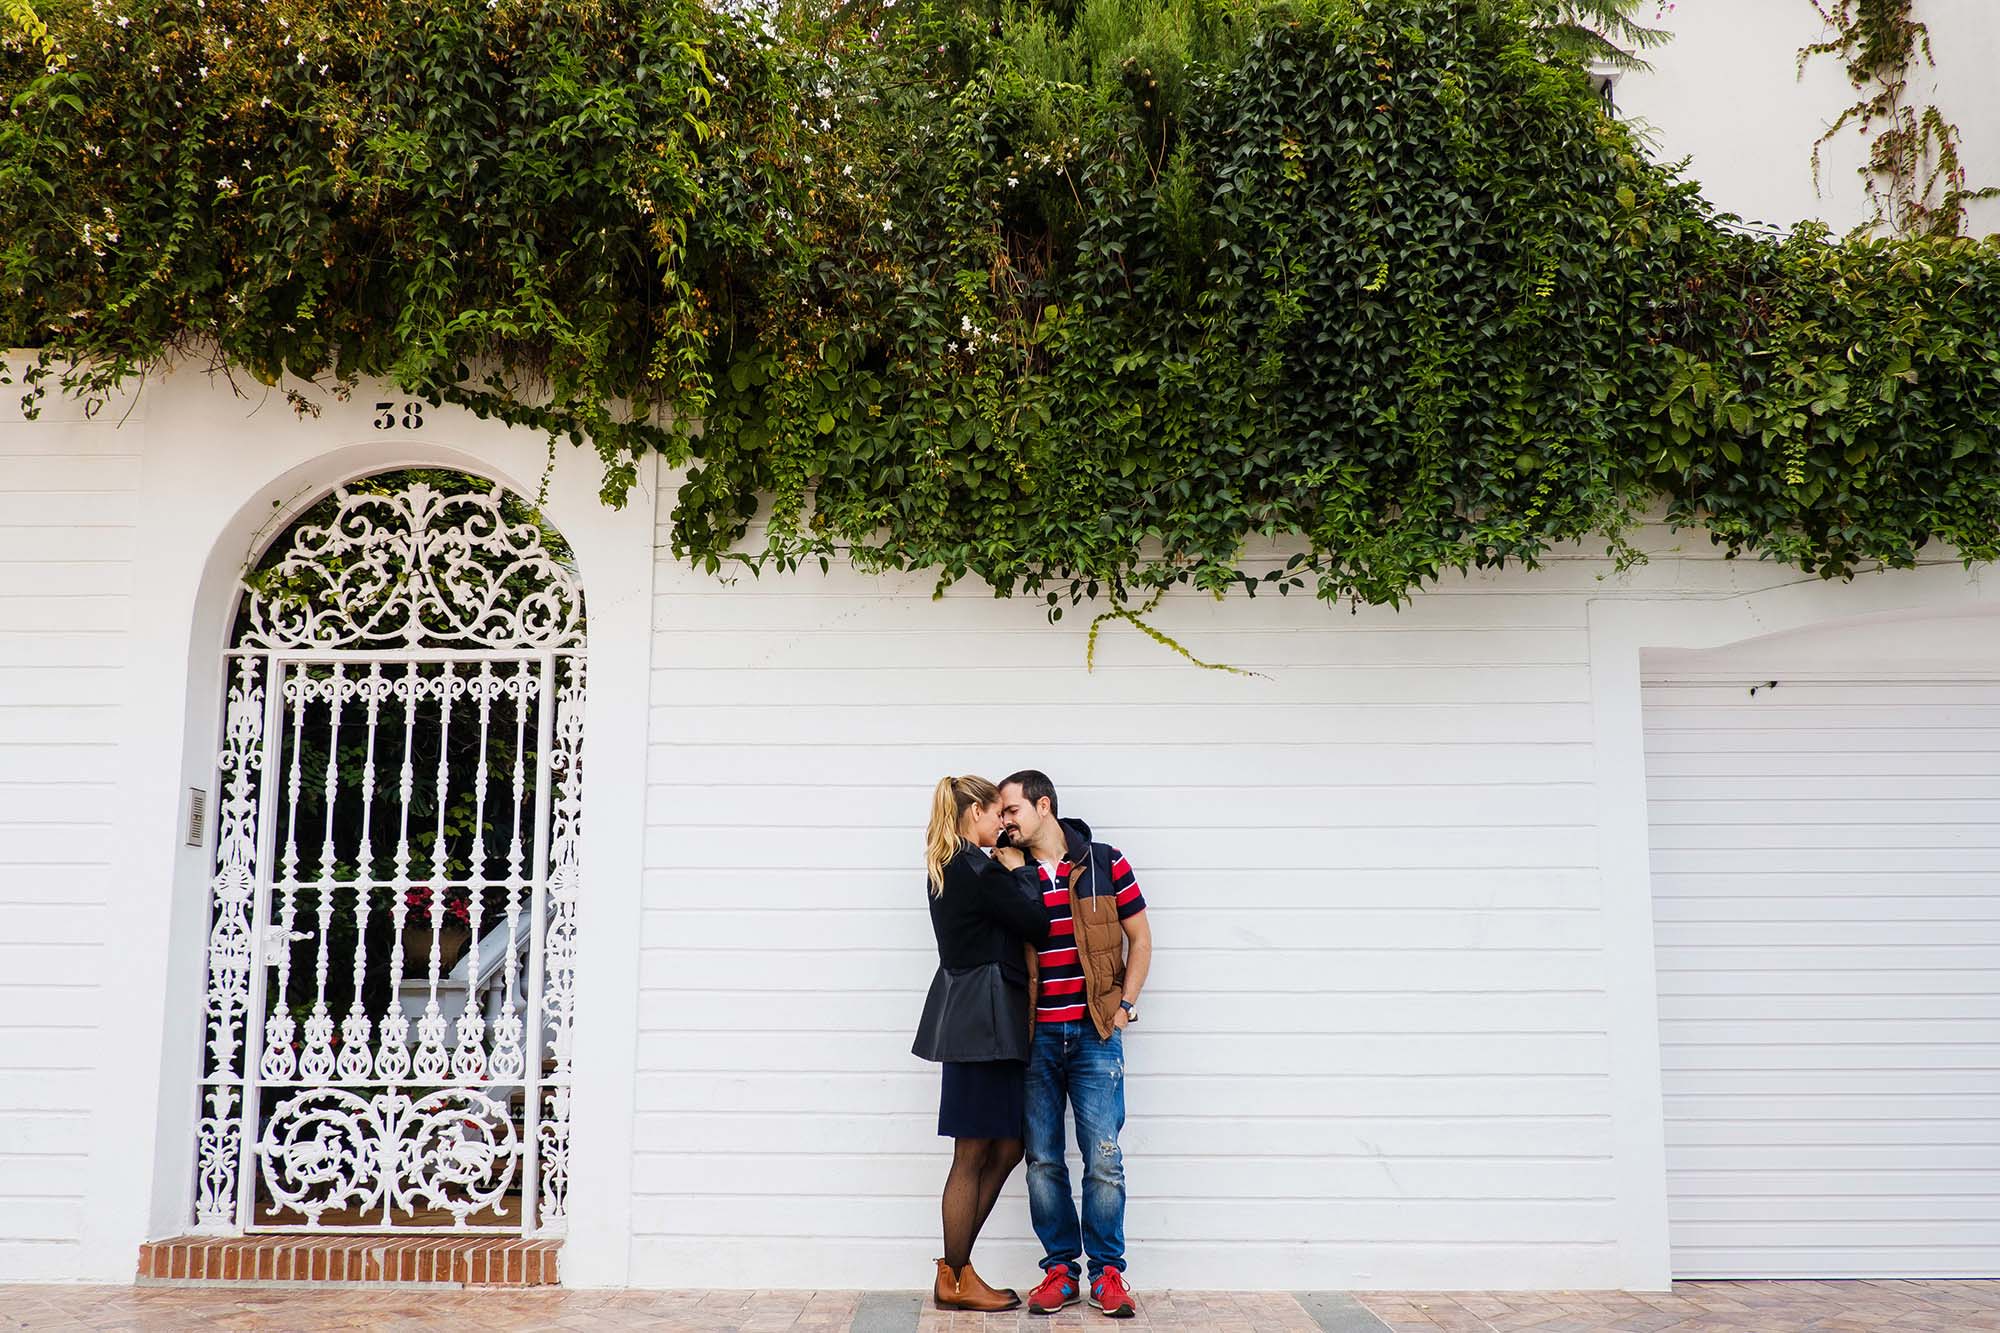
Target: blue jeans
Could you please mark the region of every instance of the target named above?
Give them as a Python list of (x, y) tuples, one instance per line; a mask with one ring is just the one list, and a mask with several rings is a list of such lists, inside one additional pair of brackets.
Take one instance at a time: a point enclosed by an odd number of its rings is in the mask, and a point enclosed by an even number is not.
[[(1043, 1270), (1065, 1262), (1075, 1271), (1079, 1255), (1087, 1252), (1092, 1282), (1107, 1266), (1124, 1271), (1124, 1217), (1126, 1190), (1118, 1135), (1125, 1122), (1122, 1032), (1114, 1031), (1108, 1040), (1099, 1037), (1093, 1024), (1087, 1020), (1038, 1024), (1026, 1079), (1026, 1149), (1031, 1220), (1044, 1253)], [(1065, 1158), (1065, 1100), (1073, 1110), (1084, 1170), (1081, 1221), (1071, 1189)]]

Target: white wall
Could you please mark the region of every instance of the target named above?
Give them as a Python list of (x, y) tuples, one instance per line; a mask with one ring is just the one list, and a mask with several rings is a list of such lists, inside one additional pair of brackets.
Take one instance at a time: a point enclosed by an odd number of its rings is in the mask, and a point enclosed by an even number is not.
[[(1401, 611), (1333, 609), (1306, 599), (1172, 597), (1156, 619), (1200, 655), (1260, 671), (1253, 679), (1196, 670), (1124, 626), (1108, 626), (1086, 673), (1081, 617), (1051, 629), (1035, 603), (844, 571), (720, 584), (670, 559), (661, 493), (645, 490), (620, 514), (597, 506), (591, 460), (563, 455), (551, 510), (584, 559), (592, 651), (577, 1171), (565, 1279), (584, 1285), (911, 1285), (935, 1249), (936, 1072), (906, 1053), (932, 954), (913, 853), (926, 790), (941, 773), (1045, 766), (1079, 813), (1128, 851), (1152, 900), (1160, 951), (1130, 1055), (1131, 1258), (1142, 1284), (1409, 1288), (1655, 1286), (1667, 1273), (1638, 683), (1642, 646), (1703, 647), (1864, 612), (1984, 607), (1981, 586), (1950, 564), (1847, 586), (1716, 556), (1704, 538), (1645, 533), (1654, 560), (1621, 577), (1596, 556), (1561, 552), (1544, 568), (1449, 582)], [(39, 673), (12, 718), (47, 733), (4, 755), (15, 862), (61, 853), (82, 869), (10, 880), (7, 911), (42, 884), (26, 956), (81, 959), (10, 997), (14, 1021), (108, 1020), (7, 1048), (7, 1096), (36, 1098), (11, 1149), (73, 1155), (6, 1165), (9, 1188), (57, 1196), (3, 1214), (10, 1277), (124, 1279), (139, 1239), (174, 1233), (185, 1215), (207, 871), (178, 841), (180, 789), (207, 780), (214, 744), (217, 650), (235, 573), (263, 530), (343, 477), (407, 461), (466, 465), (532, 490), (541, 442), (443, 413), (424, 441), (381, 442), (352, 404), (299, 423), (192, 374), (149, 389), (145, 431), (43, 424), (0, 433), (9, 450), (43, 450), (89, 474), (110, 439), (146, 457), (123, 493), (16, 505), (15, 521), (61, 517), (19, 549), (51, 559), (79, 521), (106, 525), (76, 562), (112, 555), (121, 569), (56, 561), (46, 583), (71, 595), (53, 633), (9, 632), (9, 657), (97, 645), (114, 719), (46, 702), (77, 694), (90, 672)], [(985, 1248), (995, 1271), (1019, 1276), (1034, 1258), (1017, 1189)], [(49, 787), (50, 764), (95, 754), (73, 792)]]
[[(1124, 626), (1105, 629), (1096, 674), (1085, 673), (1082, 622), (1050, 629), (1036, 606), (965, 587), (933, 602), (926, 577), (869, 578), (847, 571), (719, 585), (672, 562), (663, 528), (657, 586), (634, 1221), (634, 1275), (666, 1283), (910, 1285), (936, 1243), (936, 1071), (906, 1053), (933, 958), (915, 854), (928, 787), (943, 773), (1046, 768), (1075, 812), (1127, 851), (1149, 896), (1159, 949), (1141, 1026), (1128, 1036), (1130, 1243), (1136, 1281), (1190, 1286), (1600, 1286), (1639, 1282), (1665, 1260), (1618, 1246), (1653, 1224), (1617, 1170), (1595, 782), (1589, 600), (1732, 589), (1736, 566), (1670, 551), (1625, 579), (1574, 553), (1540, 571), (1455, 582), (1398, 611), (1332, 609), (1307, 599), (1172, 597), (1156, 620), (1199, 655), (1263, 672), (1262, 680), (1198, 671)], [(984, 1247), (1000, 1273), (1031, 1273), (1034, 1256), (1017, 1185)]]
[[(1717, 556), (1704, 538), (1645, 534), (1655, 559), (1624, 577), (1575, 552), (1540, 570), (1449, 583), (1400, 612), (1335, 610), (1306, 600), (1172, 598), (1157, 621), (1200, 655), (1262, 671), (1264, 680), (1197, 671), (1126, 628), (1107, 628), (1095, 676), (1083, 671), (1083, 626), (1050, 629), (1033, 604), (997, 602), (974, 587), (931, 601), (928, 579), (816, 574), (722, 587), (673, 563), (658, 568), (633, 1217), (635, 1282), (910, 1286), (936, 1245), (936, 1072), (906, 1052), (933, 958), (914, 860), (927, 787), (945, 772), (1047, 768), (1073, 810), (1125, 849), (1149, 891), (1159, 949), (1141, 1026), (1128, 1037), (1131, 1271), (1140, 1284), (1415, 1288), (1658, 1285), (1668, 1272), (1639, 705), (1641, 646), (1701, 647), (1885, 608), (1983, 608), (1977, 582), (1949, 562), (1845, 585)], [(982, 1248), (998, 1273), (1031, 1273), (1035, 1255), (1017, 1186)], [(1900, 634), (1906, 667), (1958, 631)]]
[(2000, 1263), (2000, 1107), (1991, 1070), (2000, 1055), (2000, 854), (1993, 845), (2000, 814), (1991, 753), (2000, 706), (2000, 616), (1964, 616), (1807, 629), (1710, 651), (1648, 654), (1646, 726), (1669, 1204), (1675, 1271), (1679, 1276), (1936, 1276), (1992, 1273)]
[(102, 1009), (97, 983), (108, 963), (103, 941), (110, 898), (122, 707), (129, 678), (126, 656), (135, 508), (145, 430), (142, 417), (117, 428), (125, 403), (86, 423), (75, 404), (53, 403), (40, 425), (23, 428), (16, 395), (0, 387), (0, 1071), (0, 1278), (76, 1276), (91, 1128), (93, 1059)]
[[(1627, 74), (1616, 89), (1620, 113), (1650, 129), (1656, 156), (1665, 162), (1691, 156), (1690, 174), (1715, 204), (1753, 220), (1783, 226), (1819, 218), (1841, 233), (1870, 216), (1863, 182), (1854, 170), (1865, 160), (1868, 142), (1851, 124), (1826, 145), (1817, 189), (1811, 167), (1812, 144), (1858, 96), (1836, 57), (1816, 56), (1799, 72), (1797, 51), (1830, 34), (1808, 0), (1675, 0), (1669, 11), (1656, 17), (1651, 5), (1635, 17), (1674, 33), (1673, 41), (1647, 55), (1652, 71)], [(2000, 85), (1990, 75), (2000, 64), (2000, 17), (1990, 0), (1916, 0), (1915, 16), (1929, 24), (1937, 66), (1913, 69), (1910, 95), (1916, 105), (1936, 104), (1963, 132), (1963, 155), (1972, 185), (2000, 184)], [(1967, 230), (1979, 235), (2000, 227), (2000, 199), (1974, 203)]]

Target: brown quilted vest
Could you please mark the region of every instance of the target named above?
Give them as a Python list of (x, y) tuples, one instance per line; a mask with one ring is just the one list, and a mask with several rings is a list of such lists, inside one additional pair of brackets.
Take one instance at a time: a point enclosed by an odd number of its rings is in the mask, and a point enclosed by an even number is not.
[[(1125, 935), (1118, 916), (1116, 894), (1101, 893), (1079, 897), (1076, 886), (1085, 869), (1080, 863), (1069, 870), (1068, 887), (1076, 945), (1085, 978), (1085, 997), (1089, 1015), (1101, 1038), (1110, 1039), (1125, 979)], [(1031, 1036), (1039, 1002), (1039, 967), (1036, 947), (1030, 943), (1025, 948), (1029, 978)]]

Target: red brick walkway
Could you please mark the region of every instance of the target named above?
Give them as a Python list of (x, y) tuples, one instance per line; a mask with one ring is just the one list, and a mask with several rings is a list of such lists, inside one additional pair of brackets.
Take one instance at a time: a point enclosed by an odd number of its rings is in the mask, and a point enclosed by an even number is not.
[[(0, 1330), (162, 1330), (481, 1330), (659, 1330), (674, 1333), (776, 1333), (780, 1330), (846, 1331), (862, 1304), (860, 1292), (572, 1292), (556, 1290), (423, 1290), (380, 1286), (331, 1291), (295, 1287), (221, 1288), (0, 1286)], [(1393, 1333), (1764, 1333), (2000, 1333), (2000, 1282), (1680, 1282), (1671, 1293), (1565, 1292), (1552, 1293), (1360, 1294), (1353, 1297)], [(1116, 1328), (1212, 1333), (1307, 1333), (1320, 1327), (1296, 1300), (1281, 1294), (1167, 1292), (1140, 1292), (1142, 1318), (1116, 1326), (1084, 1306), (1055, 1317), (946, 1315), (924, 1308), (916, 1322), (927, 1333)]]

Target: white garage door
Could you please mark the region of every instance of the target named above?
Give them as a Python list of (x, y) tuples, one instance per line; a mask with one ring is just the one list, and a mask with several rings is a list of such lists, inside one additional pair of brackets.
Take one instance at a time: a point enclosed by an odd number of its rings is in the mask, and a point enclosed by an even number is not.
[(1990, 1276), (2000, 1272), (2000, 682), (1784, 682), (1751, 695), (1745, 683), (1648, 682), (1646, 720), (1670, 1220), (1678, 1276)]

